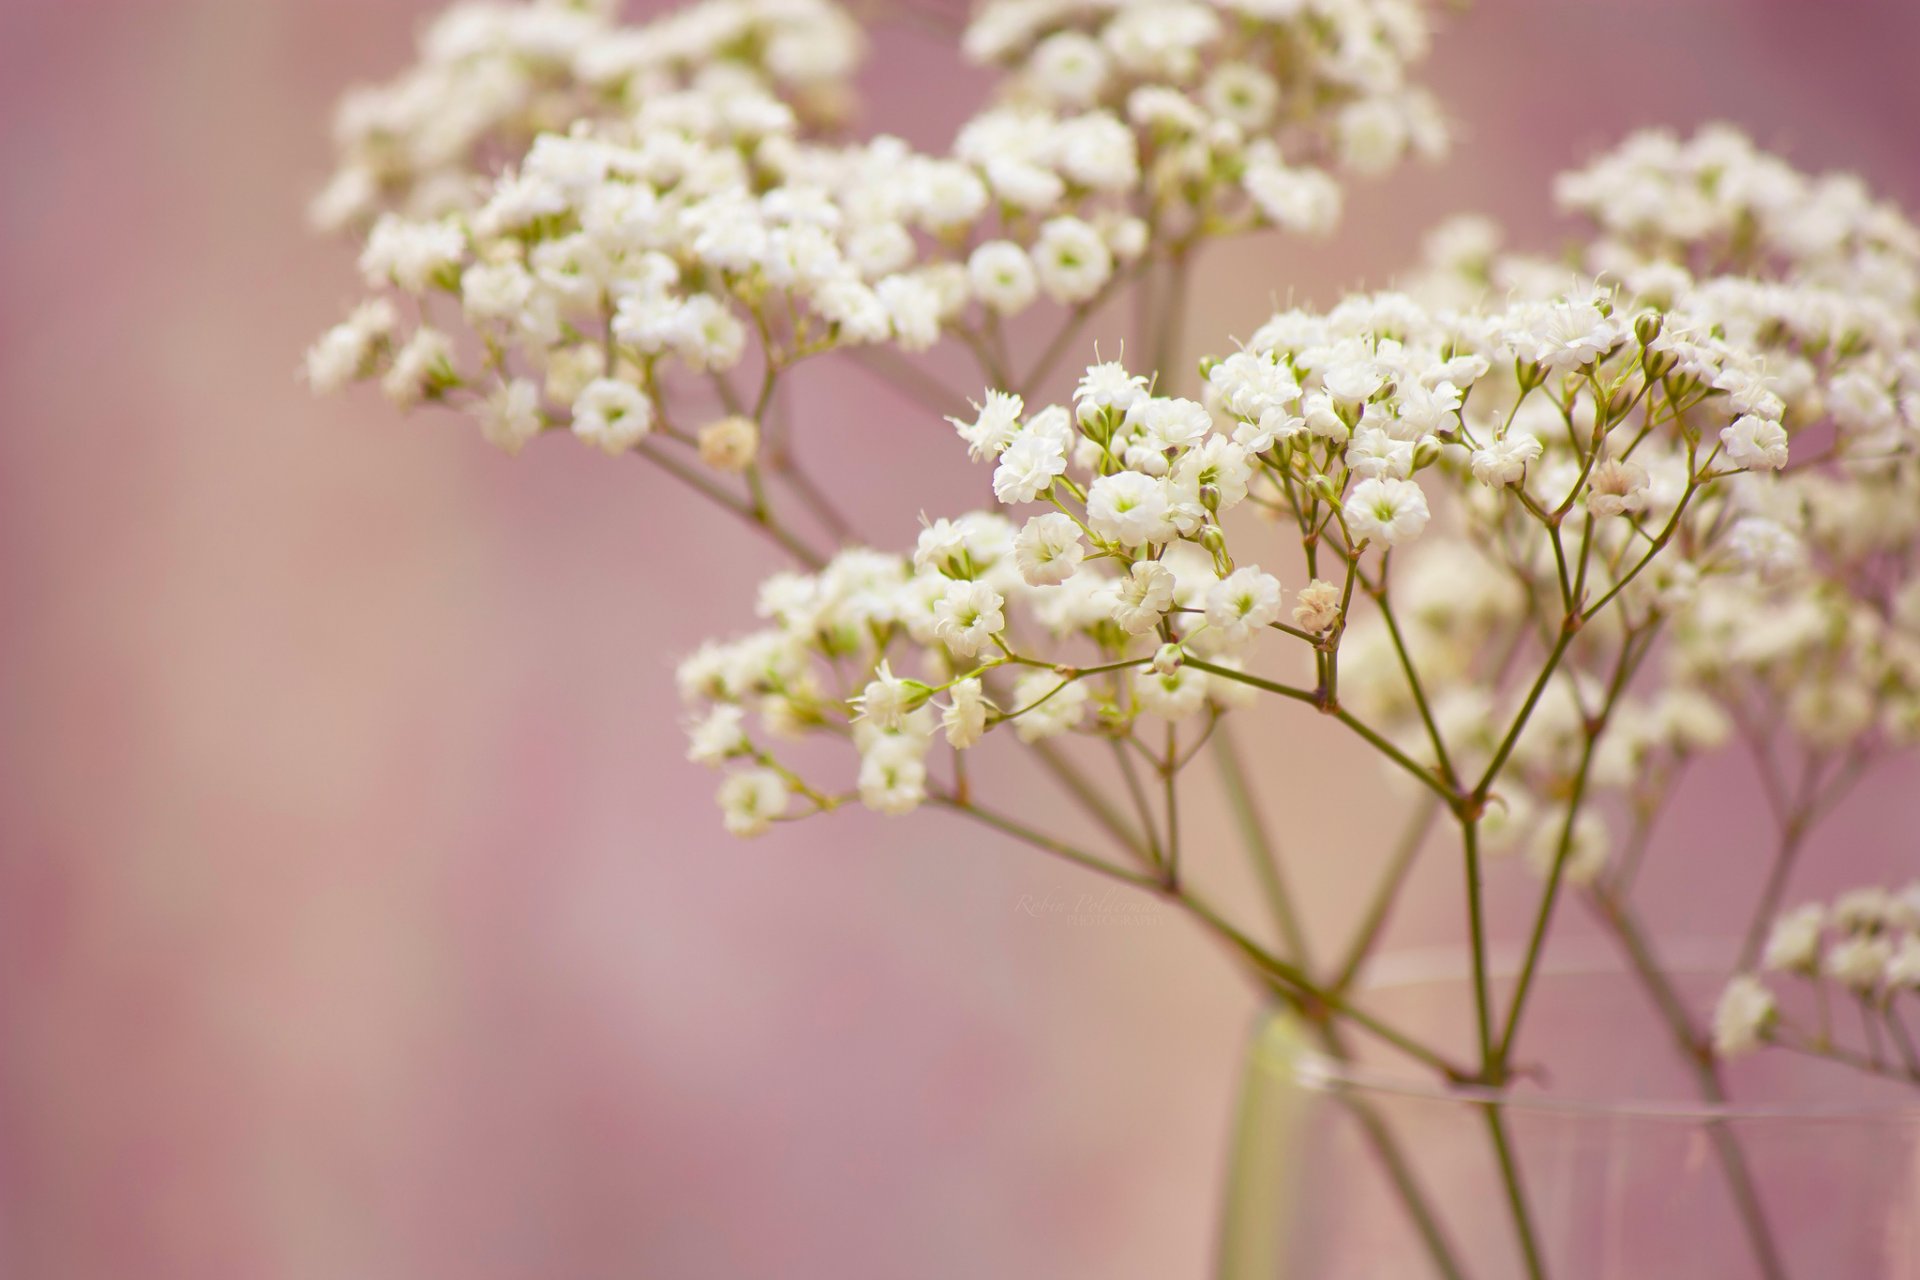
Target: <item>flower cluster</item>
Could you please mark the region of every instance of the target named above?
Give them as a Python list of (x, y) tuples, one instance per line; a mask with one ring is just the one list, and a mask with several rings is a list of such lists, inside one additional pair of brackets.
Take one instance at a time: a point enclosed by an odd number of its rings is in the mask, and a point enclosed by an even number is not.
[(1378, 174), (1410, 152), (1430, 159), (1443, 154), (1449, 138), (1441, 113), (1429, 95), (1409, 82), (1409, 71), (1428, 51), (1431, 23), (1419, 0), (1302, 0), (1282, 5), (1249, 0), (1158, 0), (1118, 5), (1090, 0), (993, 0), (980, 9), (963, 42), (971, 59), (1007, 70), (1006, 107), (975, 127), (978, 141), (1003, 145), (999, 165), (1017, 175), (1031, 157), (1021, 142), (1054, 115), (1096, 111), (1135, 130), (1147, 190), (1157, 198), (1156, 231), (1173, 239), (1204, 233), (1210, 224), (1263, 220), (1293, 231), (1324, 232), (1340, 215), (1341, 192), (1335, 173)]
[[(1695, 576), (1752, 574), (1714, 531), (1730, 523), (1726, 481), (1768, 458), (1735, 459), (1726, 441), (1748, 409), (1717, 386), (1751, 360), (1725, 341), (1679, 339), (1685, 316), (1619, 313), (1604, 292), (1489, 313), (1429, 311), (1402, 294), (1353, 298), (1324, 314), (1294, 310), (1274, 317), (1232, 355), (1205, 364), (1206, 400), (1166, 396), (1117, 362), (1089, 367), (1071, 403), (1030, 411), (1018, 396), (993, 390), (958, 430), (974, 457), (993, 462), (992, 490), (1006, 508), (1045, 506), (1017, 523), (992, 512), (930, 523), (910, 560), (850, 552), (814, 578), (776, 577), (761, 597), (775, 628), (696, 656), (683, 683), (709, 711), (695, 730), (771, 698), (770, 732), (817, 726), (849, 733), (862, 756), (860, 796), (872, 807), (899, 812), (923, 799), (936, 719), (977, 712), (979, 729), (947, 737), (961, 750), (1002, 722), (1029, 741), (1072, 730), (1133, 741), (1142, 718), (1211, 717), (1267, 687), (1368, 718), (1415, 772), (1437, 770), (1452, 785), (1515, 765), (1489, 828), (1520, 834), (1527, 790), (1559, 794), (1551, 779), (1592, 769), (1581, 731), (1608, 713), (1574, 666), (1532, 688), (1506, 680), (1488, 656), (1536, 640), (1535, 623), (1554, 636), (1616, 660), (1627, 637), (1661, 611), (1662, 590), (1635, 582), (1663, 552)], [(1648, 703), (1608, 757), (1616, 773), (1657, 749), (1702, 750), (1727, 732), (1713, 708), (1675, 693)], [(1305, 579), (1292, 594), (1246, 550), (1274, 520), (1297, 530)], [(1604, 859), (1603, 834), (1583, 818), (1568, 848), (1548, 855), (1582, 877)], [(1314, 667), (1311, 687), (1284, 686), (1249, 673), (1274, 651)]]
[[(1723, 459), (1773, 475), (1728, 484), (1718, 554), (1750, 571), (1722, 574), (1697, 556), (1664, 559), (1645, 576), (1672, 638), (1639, 673), (1642, 695), (1704, 711), (1703, 694), (1720, 708), (1708, 747), (1734, 728), (1755, 754), (1769, 796), (1787, 795), (1787, 758), (1798, 751), (1815, 774), (1832, 761), (1831, 788), (1848, 786), (1860, 767), (1888, 751), (1920, 741), (1920, 586), (1911, 575), (1920, 553), (1920, 230), (1852, 177), (1807, 177), (1723, 125), (1684, 139), (1658, 132), (1639, 135), (1557, 184), (1561, 205), (1594, 222), (1594, 235), (1575, 255), (1582, 269), (1612, 284), (1621, 307), (1662, 309), (1683, 370), (1699, 346), (1734, 345), (1751, 358), (1701, 374), (1739, 414), (1719, 435)], [(1501, 252), (1499, 231), (1482, 219), (1447, 224), (1431, 240), (1421, 296), (1462, 306), (1484, 296), (1548, 298), (1566, 285), (1566, 263)], [(1595, 783), (1629, 790), (1643, 808), (1672, 784), (1674, 752), (1640, 750), (1618, 732), (1641, 721), (1615, 722), (1601, 756), (1633, 767), (1597, 769)], [(1784, 825), (1801, 825), (1838, 795), (1823, 786), (1780, 815)], [(1672, 461), (1636, 452), (1655, 489)]]
[[(1816, 984), (1831, 983), (1861, 1004), (1868, 1020), (1871, 1063), (1920, 1077), (1920, 1066), (1895, 1003), (1899, 996), (1920, 994), (1920, 882), (1898, 892), (1876, 887), (1846, 892), (1829, 903), (1810, 903), (1782, 913), (1773, 922), (1759, 963), (1764, 972)], [(1715, 1018), (1715, 1048), (1725, 1058), (1750, 1052), (1769, 1040), (1816, 1053), (1833, 1053), (1832, 1030), (1826, 1023), (1822, 996), (1822, 1026), (1811, 1032), (1792, 1026), (1785, 1018), (1773, 991), (1755, 973), (1736, 975), (1723, 995)], [(1880, 1038), (1870, 1027), (1881, 1020), (1900, 1054), (1883, 1064)]]
[[(320, 223), (364, 232), (361, 273), (374, 294), (309, 352), (307, 379), (320, 392), (372, 378), (398, 407), (445, 401), (471, 410), (488, 440), (511, 452), (555, 426), (608, 453), (626, 453), (651, 435), (697, 445), (699, 421), (745, 417), (761, 432), (778, 374), (825, 350), (886, 344), (915, 354), (955, 334), (998, 382), (1012, 379), (1003, 322), (1043, 302), (1083, 311), (1158, 256), (1185, 255), (1199, 239), (1269, 225), (1324, 231), (1339, 214), (1337, 171), (1378, 172), (1408, 149), (1433, 154), (1444, 135), (1432, 105), (1405, 81), (1428, 41), (1424, 9), (1412, 0), (1290, 6), (1278, 14), (1174, 0), (1119, 6), (991, 4), (968, 32), (969, 51), (1008, 70), (1000, 90), (944, 155), (921, 154), (896, 138), (830, 142), (817, 124), (838, 118), (861, 43), (858, 28), (828, 0), (710, 0), (642, 26), (617, 26), (604, 5), (535, 0), (456, 6), (426, 33), (420, 63), (392, 84), (351, 94), (339, 113), (340, 170), (315, 209)], [(699, 457), (742, 471), (756, 454), (738, 441)]]

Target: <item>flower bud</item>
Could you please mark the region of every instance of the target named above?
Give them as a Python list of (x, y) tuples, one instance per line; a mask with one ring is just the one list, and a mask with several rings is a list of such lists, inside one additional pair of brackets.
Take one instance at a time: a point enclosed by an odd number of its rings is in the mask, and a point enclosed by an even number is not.
[(1416, 444), (1413, 457), (1413, 469), (1417, 471), (1432, 466), (1440, 459), (1442, 452), (1442, 445), (1440, 440), (1430, 435), (1422, 438)]
[(1312, 492), (1330, 505), (1339, 506), (1339, 490), (1328, 475), (1317, 472), (1308, 477), (1306, 484)]
[(1658, 312), (1646, 312), (1635, 319), (1634, 326), (1635, 337), (1642, 347), (1648, 347), (1658, 338), (1663, 329), (1664, 317)]
[(704, 425), (698, 432), (698, 451), (703, 462), (716, 470), (735, 473), (743, 471), (755, 461), (759, 444), (759, 429), (751, 419), (740, 415), (732, 415)]
[(1184, 654), (1180, 645), (1173, 643), (1165, 643), (1157, 650), (1151, 662), (1151, 668), (1157, 675), (1168, 676), (1178, 671), (1184, 662)]
[(1665, 376), (1676, 364), (1676, 358), (1670, 352), (1648, 349), (1642, 352), (1642, 365), (1649, 379), (1657, 380)]
[(1211, 514), (1217, 514), (1221, 498), (1221, 492), (1217, 485), (1209, 483), (1201, 485), (1199, 489), (1199, 499), (1204, 508)]
[(1223, 578), (1233, 571), (1233, 562), (1226, 552), (1225, 536), (1218, 526), (1209, 524), (1202, 530), (1199, 540), (1202, 547), (1212, 555), (1216, 573)]

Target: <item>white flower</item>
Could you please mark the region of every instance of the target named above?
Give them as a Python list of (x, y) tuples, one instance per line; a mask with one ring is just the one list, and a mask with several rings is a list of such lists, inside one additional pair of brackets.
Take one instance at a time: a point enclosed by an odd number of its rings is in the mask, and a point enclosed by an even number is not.
[(744, 712), (738, 705), (722, 704), (712, 707), (708, 714), (690, 727), (687, 759), (691, 762), (716, 767), (725, 760), (748, 750), (750, 745), (744, 728)]
[(1131, 548), (1166, 539), (1173, 533), (1167, 521), (1169, 503), (1162, 483), (1153, 477), (1133, 471), (1122, 471), (1096, 479), (1088, 490), (1086, 517), (1089, 528), (1097, 535)]
[(1053, 512), (1029, 519), (1016, 537), (1014, 548), (1016, 563), (1023, 578), (1028, 584), (1036, 587), (1058, 585), (1072, 576), (1084, 558), (1085, 548), (1078, 525), (1066, 514)]
[(477, 322), (512, 320), (527, 307), (536, 285), (531, 275), (518, 263), (506, 262), (497, 264), (483, 263), (468, 267), (461, 277), (462, 306), (468, 318)]
[(967, 528), (963, 522), (940, 517), (925, 525), (918, 536), (913, 556), (915, 570), (923, 572), (931, 571), (952, 577), (968, 577), (968, 547)]
[(1775, 921), (1767, 938), (1761, 965), (1770, 971), (1789, 971), (1811, 975), (1818, 970), (1819, 950), (1825, 919), (1825, 911), (1819, 903), (1812, 903), (1782, 914)]
[(1216, 68), (1202, 88), (1201, 99), (1209, 111), (1249, 131), (1263, 129), (1271, 119), (1279, 98), (1279, 90), (1272, 77), (1258, 67), (1245, 63), (1225, 63)]
[(1037, 295), (1038, 285), (1032, 261), (1019, 245), (1005, 240), (985, 241), (972, 252), (967, 265), (968, 279), (974, 293), (985, 306), (1004, 315), (1016, 314), (1030, 306)]
[(1085, 34), (1075, 31), (1061, 31), (1047, 37), (1034, 50), (1027, 64), (1027, 76), (1036, 89), (1064, 106), (1084, 107), (1096, 101), (1108, 77), (1108, 59), (1097, 42)]
[(1304, 630), (1316, 633), (1330, 629), (1338, 620), (1342, 598), (1342, 589), (1332, 582), (1315, 579), (1298, 591), (1292, 616), (1295, 625)]
[(619, 379), (599, 378), (588, 384), (573, 404), (572, 432), (576, 437), (614, 456), (629, 450), (650, 432), (653, 421), (653, 404), (638, 387)]
[(735, 836), (750, 837), (762, 834), (770, 827), (772, 821), (785, 813), (789, 792), (787, 783), (779, 773), (771, 769), (755, 768), (730, 774), (720, 785), (717, 797), (726, 830)]
[(1173, 573), (1157, 561), (1142, 561), (1134, 563), (1127, 576), (1118, 581), (1113, 619), (1124, 630), (1134, 635), (1146, 634), (1156, 629), (1173, 602), (1176, 583)]
[(1183, 449), (1193, 447), (1211, 431), (1212, 419), (1204, 406), (1192, 400), (1178, 398), (1148, 397), (1136, 401), (1127, 412), (1126, 420), (1129, 425), (1139, 427), (1158, 450)]
[(443, 222), (419, 223), (388, 214), (375, 223), (358, 264), (370, 288), (390, 282), (412, 295), (422, 293), (459, 263), (466, 251), (465, 237), (456, 225)]
[(1564, 301), (1521, 308), (1517, 321), (1504, 335), (1521, 359), (1555, 372), (1570, 372), (1595, 362), (1619, 341), (1623, 332), (1618, 322), (1607, 316), (1592, 302)]
[(435, 329), (423, 327), (419, 329), (395, 355), (391, 367), (381, 383), (383, 393), (394, 405), (404, 408), (413, 406), (453, 376), (454, 347), (451, 338)]
[(1355, 405), (1368, 401), (1379, 391), (1385, 380), (1382, 372), (1372, 361), (1363, 358), (1343, 361), (1326, 368), (1322, 374), (1322, 384), (1329, 395), (1337, 401)]
[(317, 395), (331, 394), (355, 379), (366, 375), (377, 350), (390, 340), (399, 316), (390, 302), (379, 300), (358, 307), (348, 320), (330, 329), (308, 353), (305, 370), (308, 383)]
[(980, 679), (970, 677), (955, 684), (949, 691), (950, 701), (941, 711), (941, 721), (949, 744), (957, 749), (969, 748), (978, 743), (985, 731), (988, 715), (993, 708)]
[(989, 644), (992, 637), (1004, 629), (1003, 599), (1000, 593), (983, 582), (960, 580), (949, 583), (944, 595), (934, 608), (934, 635), (957, 656), (970, 657)]
[(878, 282), (874, 292), (887, 311), (894, 334), (901, 349), (912, 352), (923, 351), (933, 346), (940, 337), (941, 298), (925, 280), (908, 275), (890, 275)]
[(1064, 216), (1047, 220), (1032, 253), (1040, 285), (1054, 301), (1066, 304), (1082, 302), (1097, 294), (1112, 275), (1113, 262), (1110, 250), (1095, 228), (1081, 219)]
[(1211, 435), (1180, 458), (1174, 470), (1175, 481), (1195, 493), (1203, 485), (1211, 485), (1218, 493), (1218, 512), (1228, 512), (1246, 498), (1253, 472), (1247, 449), (1239, 443), (1219, 435)]
[(1176, 720), (1196, 713), (1204, 707), (1210, 686), (1207, 674), (1189, 666), (1183, 666), (1164, 674), (1151, 669), (1136, 672), (1133, 685), (1135, 699), (1142, 711), (1170, 720)]
[(1788, 462), (1788, 442), (1786, 433), (1779, 422), (1748, 414), (1740, 417), (1719, 433), (1727, 456), (1734, 465), (1750, 470), (1780, 470)]
[(480, 414), (483, 438), (509, 454), (515, 454), (542, 429), (539, 389), (528, 379), (515, 379), (498, 386), (490, 393)]
[(1540, 458), (1543, 450), (1540, 440), (1523, 430), (1515, 429), (1502, 438), (1472, 453), (1470, 465), (1473, 476), (1482, 483), (1495, 488), (1520, 483), (1525, 477), (1527, 466)]
[(1208, 625), (1223, 636), (1232, 647), (1244, 646), (1257, 631), (1278, 619), (1281, 599), (1281, 586), (1276, 578), (1250, 566), (1237, 569), (1227, 577), (1212, 584), (1207, 591), (1205, 608)]
[(881, 735), (871, 741), (863, 752), (857, 783), (861, 801), (869, 809), (890, 816), (900, 816), (915, 810), (926, 797), (926, 772), (923, 741), (913, 734)]
[(702, 426), (697, 433), (697, 445), (702, 462), (718, 471), (738, 473), (745, 470), (756, 458), (759, 446), (759, 428), (753, 420), (742, 415), (729, 415)]
[(1400, 110), (1391, 101), (1371, 97), (1351, 104), (1340, 112), (1337, 121), (1341, 158), (1353, 170), (1364, 175), (1377, 176), (1390, 168), (1400, 159), (1408, 140), (1407, 122)]
[(1349, 467), (1355, 474), (1368, 478), (1388, 478), (1405, 479), (1412, 474), (1416, 442), (1396, 440), (1377, 427), (1364, 426), (1350, 438), (1345, 456)]
[(1274, 161), (1250, 161), (1241, 180), (1245, 190), (1263, 215), (1272, 223), (1287, 230), (1310, 235), (1327, 235), (1339, 223), (1342, 195), (1339, 185), (1326, 173), (1313, 168), (1287, 168)]
[(1084, 683), (1077, 681), (1063, 682), (1063, 678), (1049, 671), (1031, 671), (1016, 681), (1013, 693), (1015, 707), (1013, 723), (1017, 737), (1024, 742), (1031, 742), (1058, 735), (1076, 726), (1083, 717), (1089, 695)]
[(1424, 492), (1416, 481), (1402, 479), (1366, 479), (1355, 486), (1344, 503), (1346, 523), (1356, 541), (1374, 542), (1390, 547), (1418, 537), (1428, 524), (1430, 513)]
[(974, 422), (968, 423), (956, 418), (947, 418), (968, 445), (970, 456), (975, 459), (998, 456), (1019, 434), (1023, 402), (1020, 396), (995, 390), (989, 390)]
[(1724, 1060), (1751, 1053), (1761, 1045), (1777, 1015), (1777, 1005), (1771, 992), (1754, 976), (1741, 973), (1730, 981), (1718, 1001), (1713, 1020), (1714, 1053)]
[(1077, 416), (1080, 422), (1087, 423), (1109, 408), (1122, 414), (1130, 412), (1134, 404), (1148, 396), (1144, 377), (1131, 374), (1118, 362), (1107, 362), (1089, 367), (1077, 387), (1074, 396)]
[(887, 732), (896, 731), (903, 726), (909, 713), (923, 704), (927, 696), (927, 687), (919, 682), (902, 679), (893, 675), (888, 662), (883, 660), (861, 694), (851, 700), (857, 719), (868, 722), (876, 729)]
[(1000, 502), (1010, 505), (1032, 502), (1051, 486), (1054, 478), (1064, 473), (1067, 466), (1064, 439), (1051, 434), (1029, 430), (1021, 434), (1002, 452), (993, 479), (994, 493)]
[(1644, 466), (1633, 460), (1609, 459), (1594, 466), (1588, 475), (1586, 505), (1591, 513), (1598, 517), (1616, 516), (1644, 510), (1650, 496), (1648, 472)]
[(1892, 957), (1892, 944), (1885, 936), (1863, 934), (1841, 938), (1828, 949), (1822, 968), (1826, 976), (1833, 978), (1855, 992), (1866, 993), (1873, 991), (1882, 979), (1888, 962)]
[(1806, 548), (1794, 532), (1775, 520), (1757, 515), (1741, 518), (1727, 535), (1725, 548), (1734, 561), (1765, 576), (1784, 574), (1798, 567), (1805, 560)]

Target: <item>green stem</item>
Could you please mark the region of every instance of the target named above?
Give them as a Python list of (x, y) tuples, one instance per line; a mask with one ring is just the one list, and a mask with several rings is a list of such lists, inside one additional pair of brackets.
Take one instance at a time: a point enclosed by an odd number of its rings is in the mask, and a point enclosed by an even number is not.
[(1519, 1240), (1529, 1280), (1545, 1280), (1547, 1274), (1526, 1200), (1517, 1162), (1497, 1103), (1481, 1103), (1500, 1168), (1503, 1189)]

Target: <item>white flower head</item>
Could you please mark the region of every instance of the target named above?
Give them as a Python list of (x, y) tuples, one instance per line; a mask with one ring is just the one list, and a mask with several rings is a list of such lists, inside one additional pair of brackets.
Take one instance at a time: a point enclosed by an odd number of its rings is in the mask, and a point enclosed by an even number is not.
[(1810, 975), (1818, 971), (1820, 946), (1825, 922), (1825, 910), (1819, 903), (1810, 903), (1782, 914), (1776, 919), (1767, 938), (1761, 964), (1766, 970), (1795, 972)]
[(1713, 1041), (1715, 1054), (1724, 1060), (1750, 1053), (1761, 1046), (1778, 1014), (1774, 996), (1759, 979), (1749, 974), (1740, 974), (1730, 981), (1718, 1001), (1713, 1020)]
[(1778, 421), (1764, 419), (1752, 414), (1744, 414), (1719, 433), (1726, 456), (1734, 465), (1750, 470), (1779, 470), (1787, 465), (1789, 451), (1787, 433)]
[(600, 378), (588, 383), (574, 402), (572, 431), (577, 438), (615, 456), (629, 450), (649, 433), (653, 424), (653, 404), (639, 388), (620, 379)]
[(1099, 536), (1130, 548), (1168, 539), (1173, 532), (1168, 523), (1169, 502), (1163, 483), (1156, 478), (1133, 471), (1123, 471), (1096, 479), (1088, 491), (1086, 516), (1089, 528)]
[(887, 661), (883, 660), (861, 694), (850, 700), (857, 719), (868, 722), (876, 729), (886, 732), (897, 731), (903, 727), (909, 714), (926, 703), (930, 690), (923, 683), (894, 676)]
[(955, 684), (949, 691), (949, 701), (941, 710), (941, 722), (949, 744), (958, 750), (975, 746), (985, 733), (989, 713), (994, 709), (979, 678), (970, 677)]
[(1003, 598), (997, 590), (981, 581), (956, 580), (949, 583), (944, 595), (934, 607), (934, 635), (958, 657), (970, 657), (989, 645), (992, 638), (1004, 629)]
[(1015, 560), (1023, 579), (1031, 586), (1055, 586), (1070, 578), (1082, 562), (1086, 551), (1079, 527), (1068, 514), (1052, 512), (1029, 519), (1015, 538)]
[(1114, 621), (1129, 634), (1140, 635), (1154, 631), (1173, 604), (1176, 585), (1175, 577), (1167, 567), (1155, 561), (1142, 560), (1132, 565), (1127, 576), (1121, 579), (1115, 590)]
[(1259, 630), (1278, 619), (1281, 602), (1281, 586), (1277, 579), (1251, 566), (1236, 569), (1207, 589), (1205, 615), (1209, 627), (1220, 634), (1232, 648), (1243, 647)]
[(1391, 547), (1417, 538), (1427, 526), (1431, 514), (1424, 492), (1416, 481), (1409, 479), (1377, 479), (1365, 479), (1355, 486), (1344, 502), (1346, 524), (1356, 541), (1365, 541)]
[(786, 781), (777, 771), (766, 768), (752, 768), (729, 774), (721, 783), (717, 797), (726, 831), (736, 836), (749, 837), (764, 834), (774, 820), (782, 816), (787, 806), (789, 791)]

